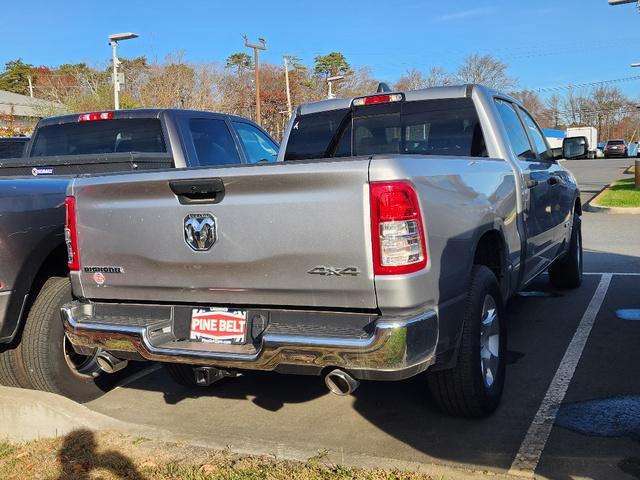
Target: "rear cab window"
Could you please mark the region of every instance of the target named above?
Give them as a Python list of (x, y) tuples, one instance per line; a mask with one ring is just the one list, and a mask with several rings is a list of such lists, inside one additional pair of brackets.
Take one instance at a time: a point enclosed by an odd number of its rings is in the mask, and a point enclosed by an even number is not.
[(467, 98), (448, 99), (391, 102), (382, 104), (367, 105), (303, 115), (296, 118), (290, 132), (284, 157), (285, 161), (380, 154), (415, 154), (420, 155), (488, 157), (481, 127), (473, 101)]
[(72, 122), (38, 127), (30, 155), (34, 157), (101, 154), (125, 152), (161, 153), (167, 152), (160, 120), (155, 118), (146, 118), (142, 119), (121, 119)]

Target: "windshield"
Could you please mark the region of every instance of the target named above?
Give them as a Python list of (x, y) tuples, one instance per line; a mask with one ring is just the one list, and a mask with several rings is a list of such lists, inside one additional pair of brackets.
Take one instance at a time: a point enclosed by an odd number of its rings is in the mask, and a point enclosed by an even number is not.
[(292, 127), (286, 147), (285, 160), (295, 160), (381, 154), (417, 154), (422, 155), (486, 157), (487, 153), (483, 136), (475, 108), (471, 99), (462, 98), (389, 103), (342, 109), (299, 116)]
[(624, 145), (624, 141), (620, 140), (612, 140), (607, 142), (608, 145)]
[(166, 149), (159, 119), (115, 119), (117, 120), (89, 121), (45, 126), (38, 129), (30, 156), (34, 157), (45, 156), (60, 156), (86, 154), (100, 154), (124, 152), (141, 152), (164, 153)]

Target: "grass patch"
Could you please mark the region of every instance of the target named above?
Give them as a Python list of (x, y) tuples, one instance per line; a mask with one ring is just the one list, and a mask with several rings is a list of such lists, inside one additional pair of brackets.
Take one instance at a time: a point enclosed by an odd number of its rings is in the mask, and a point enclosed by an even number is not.
[(610, 185), (599, 197), (594, 205), (608, 207), (640, 207), (640, 189), (635, 189), (634, 178), (629, 178), (617, 181)]
[(82, 480), (92, 479), (113, 480), (127, 479), (133, 480), (344, 480), (439, 480), (422, 473), (394, 470), (349, 468), (331, 463), (325, 451), (305, 462), (286, 461), (264, 456), (247, 456), (234, 454), (229, 451), (216, 451), (185, 445), (131, 437), (117, 433), (105, 432), (96, 433), (80, 429), (62, 438), (38, 440), (19, 444), (0, 442), (0, 477), (4, 480), (18, 480), (31, 478)]
[(17, 449), (18, 448), (14, 445), (8, 442), (4, 441), (0, 442), (0, 459), (2, 459), (10, 456), (14, 454)]

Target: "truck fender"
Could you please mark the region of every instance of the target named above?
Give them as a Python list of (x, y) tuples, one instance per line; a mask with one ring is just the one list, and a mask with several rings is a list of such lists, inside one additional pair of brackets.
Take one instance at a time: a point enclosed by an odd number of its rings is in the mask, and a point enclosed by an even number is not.
[(68, 272), (66, 268), (66, 253), (63, 238), (60, 232), (52, 232), (43, 237), (32, 250), (23, 253), (23, 262), (14, 282), (11, 296), (7, 310), (0, 326), (0, 343), (11, 343), (18, 334), (30, 307), (43, 283), (51, 276), (56, 275), (66, 276)]

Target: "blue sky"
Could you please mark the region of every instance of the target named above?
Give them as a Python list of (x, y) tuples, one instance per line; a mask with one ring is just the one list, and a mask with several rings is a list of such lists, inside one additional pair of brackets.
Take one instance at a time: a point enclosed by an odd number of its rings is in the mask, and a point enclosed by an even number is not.
[[(463, 0), (449, 1), (423, 0), (363, 1), (345, 0), (341, 2), (307, 1), (237, 1), (195, 0), (180, 2), (165, 0), (56, 1), (32, 0), (28, 2), (11, 2), (2, 6), (2, 41), (0, 45), (0, 63), (19, 57), (28, 63), (51, 65), (84, 61), (96, 65), (105, 64), (111, 55), (106, 38), (109, 33), (131, 31), (141, 34), (140, 38), (122, 44), (119, 53), (127, 57), (142, 55), (162, 61), (166, 54), (183, 49), (188, 60), (200, 62), (222, 62), (231, 53), (243, 50), (242, 33), (254, 40), (259, 36), (265, 37), (269, 50), (262, 56), (266, 61), (280, 63), (283, 54), (297, 54), (310, 65), (314, 56), (335, 50), (342, 51), (354, 66), (370, 65), (377, 79), (393, 82), (408, 69), (413, 67), (426, 71), (434, 64), (454, 71), (466, 55), (476, 52), (493, 54), (510, 65), (509, 71), (523, 87), (536, 88), (578, 84), (640, 75), (640, 69), (631, 69), (628, 64), (640, 61), (640, 13), (634, 4), (610, 7), (605, 0)], [(640, 80), (618, 84), (629, 96), (640, 97)]]

